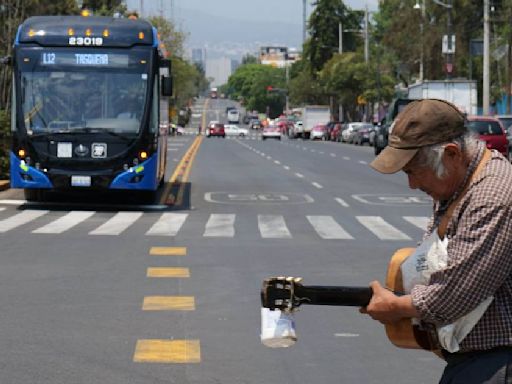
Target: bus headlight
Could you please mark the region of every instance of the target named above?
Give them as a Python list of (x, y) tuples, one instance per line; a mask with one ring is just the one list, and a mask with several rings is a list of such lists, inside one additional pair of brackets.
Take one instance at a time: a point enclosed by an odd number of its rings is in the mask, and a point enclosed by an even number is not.
[(18, 152), (18, 156), (22, 159), (24, 159), (26, 155), (26, 151), (23, 149), (19, 149)]
[(148, 153), (145, 151), (141, 151), (139, 154), (139, 158), (142, 160), (146, 160), (148, 157)]

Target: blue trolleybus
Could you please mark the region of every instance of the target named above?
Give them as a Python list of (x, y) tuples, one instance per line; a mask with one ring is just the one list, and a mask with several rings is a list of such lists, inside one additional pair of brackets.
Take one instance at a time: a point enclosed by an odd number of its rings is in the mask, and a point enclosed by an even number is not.
[(172, 93), (172, 82), (170, 74), (170, 61), (164, 58), (160, 49), (156, 31), (147, 21), (104, 17), (62, 16), (42, 16), (29, 18), (20, 26), (14, 43), (13, 70), (12, 133), (13, 140), (10, 161), (11, 187), (24, 189), (26, 198), (30, 200), (42, 200), (44, 191), (110, 190), (155, 191), (164, 180), (165, 174), (168, 125), (168, 98)]

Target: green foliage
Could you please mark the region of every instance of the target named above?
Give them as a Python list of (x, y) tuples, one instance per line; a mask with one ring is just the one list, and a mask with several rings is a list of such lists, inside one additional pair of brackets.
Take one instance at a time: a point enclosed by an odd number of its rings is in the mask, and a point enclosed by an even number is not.
[[(231, 98), (244, 100), (246, 108), (250, 110), (257, 110), (261, 112), (269, 112), (270, 117), (276, 117), (280, 115), (285, 107), (286, 89), (286, 78), (285, 70), (281, 68), (275, 68), (269, 65), (255, 64), (246, 64), (240, 66), (230, 77), (228, 81), (228, 87)], [(266, 91), (268, 86), (272, 86), (275, 91), (270, 92)]]
[(7, 110), (0, 110), (0, 179), (9, 179), (9, 159), (10, 137), (10, 112)]

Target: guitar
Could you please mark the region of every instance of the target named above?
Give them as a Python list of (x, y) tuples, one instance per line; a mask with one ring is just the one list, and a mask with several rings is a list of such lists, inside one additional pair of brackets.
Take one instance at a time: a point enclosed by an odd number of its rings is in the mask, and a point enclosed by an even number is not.
[[(272, 277), (264, 280), (261, 292), (261, 298), (262, 306), (272, 310), (277, 309), (283, 310), (296, 308), (303, 304), (310, 305), (351, 306), (363, 307), (368, 305), (372, 295), (372, 290), (368, 287), (330, 286), (305, 286), (300, 283), (300, 279), (283, 277)], [(413, 324), (410, 318), (405, 318), (395, 323), (385, 325), (387, 337), (396, 347), (414, 349), (423, 349), (431, 351), (439, 350), (437, 345), (429, 333), (421, 329), (419, 325)], [(415, 248), (402, 248), (395, 252), (389, 263), (386, 280), (386, 287), (399, 295), (403, 291), (402, 276), (400, 266), (413, 252)]]

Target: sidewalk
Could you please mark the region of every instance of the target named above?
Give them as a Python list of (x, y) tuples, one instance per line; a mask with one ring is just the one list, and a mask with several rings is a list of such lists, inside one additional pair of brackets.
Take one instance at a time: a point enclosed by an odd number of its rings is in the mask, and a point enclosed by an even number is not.
[(10, 188), (10, 181), (8, 180), (0, 180), (0, 191), (3, 191)]

